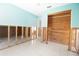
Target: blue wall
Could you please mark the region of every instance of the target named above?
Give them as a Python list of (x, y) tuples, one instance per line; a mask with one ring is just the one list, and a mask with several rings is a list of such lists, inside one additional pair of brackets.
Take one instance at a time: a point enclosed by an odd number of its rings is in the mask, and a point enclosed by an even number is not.
[(28, 27), (35, 26), (37, 25), (36, 20), (37, 20), (37, 16), (30, 13), (15, 6), (10, 4), (0, 4), (0, 25), (6, 25), (19, 26), (24, 26)]
[(48, 12), (48, 14), (52, 14), (58, 12), (67, 10), (71, 10), (71, 14), (72, 12), (71, 17), (71, 27), (79, 27), (79, 4), (77, 3), (73, 3), (71, 4), (70, 4), (63, 6), (58, 7), (50, 9), (46, 12)]
[(41, 27), (47, 27), (47, 17), (48, 17), (47, 13), (50, 14), (51, 14), (62, 11), (67, 10), (71, 10), (72, 15), (71, 16), (71, 27), (79, 27), (79, 4), (77, 3), (73, 4), (75, 3), (71, 4), (69, 4), (67, 5), (54, 8), (50, 9), (45, 12), (38, 18), (38, 16), (34, 15), (33, 14), (19, 8), (13, 5), (9, 4), (0, 4), (0, 25), (6, 25), (19, 26), (23, 26), (30, 27), (35, 26), (39, 26), (38, 22), (39, 24), (40, 22), (39, 21), (41, 20)]

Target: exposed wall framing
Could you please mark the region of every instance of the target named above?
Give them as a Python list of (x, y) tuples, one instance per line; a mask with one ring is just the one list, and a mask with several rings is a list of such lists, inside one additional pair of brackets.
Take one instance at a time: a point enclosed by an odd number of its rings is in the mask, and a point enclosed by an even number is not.
[[(9, 24), (8, 26), (1, 26), (0, 29), (1, 32), (0, 32), (0, 42), (1, 44), (0, 44), (0, 50), (16, 45), (16, 44), (19, 44), (27, 41), (31, 39), (29, 39), (30, 35), (32, 34), (30, 32), (32, 31), (29, 29), (30, 27), (24, 27), (24, 26), (10, 26)], [(1, 46), (1, 45), (3, 45), (3, 42), (4, 42), (4, 46)], [(4, 42), (4, 38), (6, 41)], [(29, 34), (30, 33), (30, 34)], [(2, 43), (1, 43), (2, 42)]]

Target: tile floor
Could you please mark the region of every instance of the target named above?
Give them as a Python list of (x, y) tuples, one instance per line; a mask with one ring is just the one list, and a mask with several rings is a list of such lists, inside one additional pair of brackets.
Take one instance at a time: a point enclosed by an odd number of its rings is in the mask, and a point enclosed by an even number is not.
[(25, 42), (30, 40), (30, 38), (26, 38), (28, 39), (24, 38), (23, 39), (20, 37), (17, 38), (18, 41), (16, 43), (16, 38), (15, 37), (11, 37), (9, 43), (7, 38), (0, 38), (0, 50), (8, 47), (8, 46), (12, 46), (20, 43)]
[(45, 43), (40, 41), (37, 39), (29, 41), (28, 42), (17, 45), (3, 50), (0, 50), (0, 55), (3, 56), (76, 56), (77, 54), (69, 51), (67, 50), (67, 46), (65, 46), (60, 44), (49, 42), (50, 43), (46, 44)]

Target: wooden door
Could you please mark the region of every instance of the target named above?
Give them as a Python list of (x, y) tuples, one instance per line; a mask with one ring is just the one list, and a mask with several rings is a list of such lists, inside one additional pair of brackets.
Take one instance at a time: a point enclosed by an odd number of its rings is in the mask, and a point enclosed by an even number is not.
[(68, 44), (70, 35), (69, 36), (70, 31), (69, 33), (70, 29), (70, 26), (71, 22), (70, 24), (71, 18), (71, 11), (69, 10), (67, 11), (59, 12), (52, 15), (49, 15), (48, 18), (48, 37), (49, 41), (51, 41), (63, 44)]

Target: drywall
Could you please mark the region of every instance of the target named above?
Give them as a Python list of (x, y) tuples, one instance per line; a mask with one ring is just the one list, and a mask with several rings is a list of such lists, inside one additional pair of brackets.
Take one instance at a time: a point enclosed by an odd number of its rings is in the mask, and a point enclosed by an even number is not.
[(58, 12), (67, 10), (71, 10), (71, 14), (72, 12), (71, 17), (71, 27), (79, 27), (79, 3), (73, 3), (71, 4), (70, 4), (58, 7), (49, 9), (47, 12), (49, 13), (47, 14), (52, 14)]
[(0, 25), (6, 25), (19, 26), (24, 26), (28, 27), (37, 26), (36, 19), (37, 21), (37, 16), (32, 14), (33, 13), (29, 13), (28, 11), (23, 10), (20, 8), (10, 4), (0, 4)]

